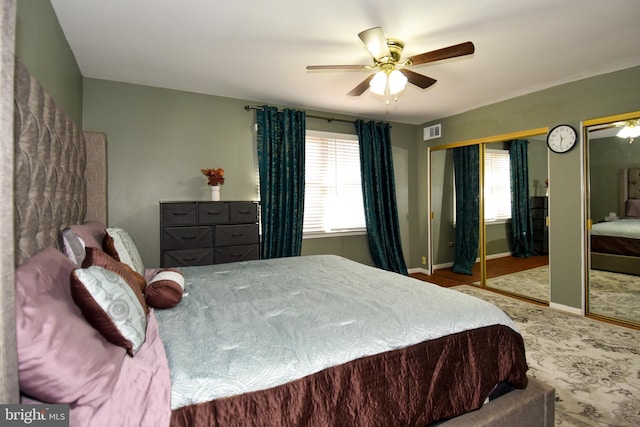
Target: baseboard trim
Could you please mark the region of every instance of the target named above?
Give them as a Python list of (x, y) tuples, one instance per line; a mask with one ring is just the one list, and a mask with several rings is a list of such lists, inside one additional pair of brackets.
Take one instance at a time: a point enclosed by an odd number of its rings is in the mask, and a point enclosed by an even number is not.
[(429, 275), (429, 271), (427, 269), (423, 268), (410, 268), (412, 269), (408, 269), (408, 273), (411, 274), (418, 273), (422, 273), (428, 275)]
[[(499, 258), (510, 257), (512, 253), (508, 252), (504, 252), (506, 253), (500, 253), (489, 255), (486, 256), (486, 260), (498, 259)], [(441, 264), (434, 265), (434, 270), (435, 270), (452, 267), (454, 263), (453, 262), (450, 262)], [(475, 263), (480, 262), (480, 258), (476, 258), (476, 259)]]
[(555, 309), (566, 312), (582, 316), (583, 314), (582, 310), (579, 308), (572, 307), (556, 303), (550, 302), (548, 307)]

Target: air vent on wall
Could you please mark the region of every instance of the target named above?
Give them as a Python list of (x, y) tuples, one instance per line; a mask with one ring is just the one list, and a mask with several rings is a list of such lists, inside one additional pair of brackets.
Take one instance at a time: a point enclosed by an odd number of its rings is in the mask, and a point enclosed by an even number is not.
[(424, 133), (423, 140), (428, 140), (438, 138), (442, 137), (441, 136), (441, 124), (438, 124), (430, 126), (424, 128)]

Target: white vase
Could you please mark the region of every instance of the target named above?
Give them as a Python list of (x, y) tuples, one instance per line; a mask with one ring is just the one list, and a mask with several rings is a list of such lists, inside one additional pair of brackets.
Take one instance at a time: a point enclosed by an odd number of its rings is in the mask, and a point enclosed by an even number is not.
[(220, 201), (220, 186), (211, 186), (211, 200), (214, 201)]

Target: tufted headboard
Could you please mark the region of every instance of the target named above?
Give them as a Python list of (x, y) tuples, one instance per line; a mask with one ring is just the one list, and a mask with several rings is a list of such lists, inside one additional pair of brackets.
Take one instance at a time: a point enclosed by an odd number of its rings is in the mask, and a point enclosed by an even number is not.
[[(21, 264), (32, 255), (48, 246), (59, 247), (60, 231), (67, 225), (82, 223), (89, 219), (106, 223), (106, 139), (103, 134), (93, 133), (85, 134), (31, 75), (21, 61), (16, 60), (15, 71), (15, 102), (14, 119), (15, 157), (14, 186), (15, 246), (16, 266)], [(87, 192), (88, 179), (92, 188)]]
[(623, 217), (640, 217), (640, 168), (623, 168), (619, 170), (619, 211)]

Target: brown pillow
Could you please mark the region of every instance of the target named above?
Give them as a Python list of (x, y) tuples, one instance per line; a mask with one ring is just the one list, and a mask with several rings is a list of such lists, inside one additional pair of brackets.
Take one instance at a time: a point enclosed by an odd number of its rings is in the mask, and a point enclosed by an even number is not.
[(99, 266), (111, 271), (121, 276), (131, 288), (140, 302), (146, 314), (148, 313), (148, 309), (143, 292), (146, 285), (146, 281), (141, 275), (134, 271), (127, 265), (116, 260), (98, 248), (86, 247), (86, 256), (82, 264), (83, 269), (92, 266)]
[(166, 268), (159, 270), (149, 282), (146, 287), (144, 293), (147, 304), (152, 307), (162, 309), (171, 308), (177, 305), (182, 299), (184, 287), (184, 278), (182, 274), (179, 270), (172, 268)]

